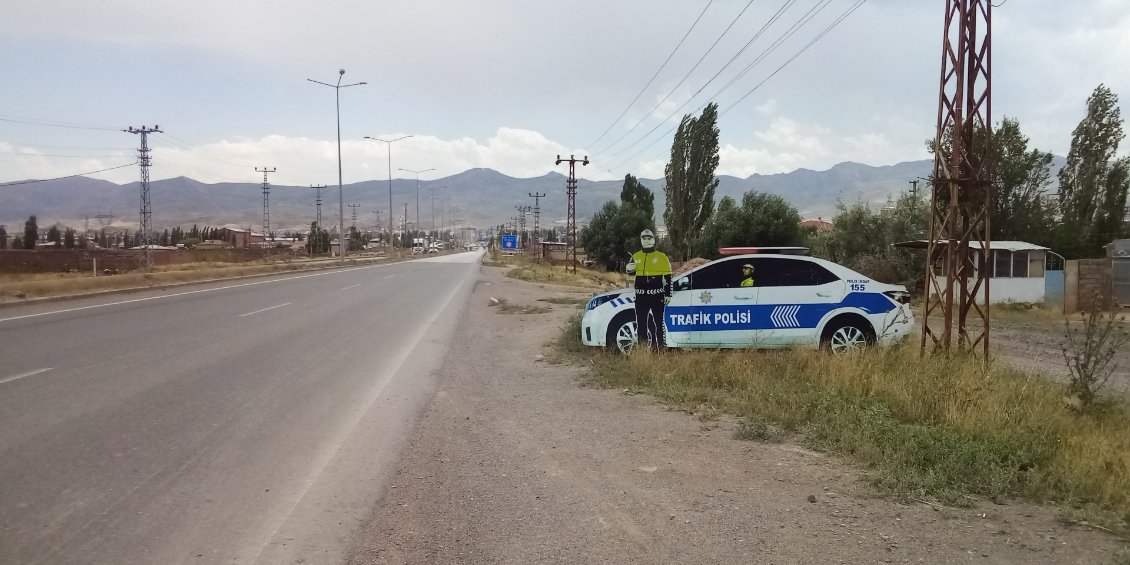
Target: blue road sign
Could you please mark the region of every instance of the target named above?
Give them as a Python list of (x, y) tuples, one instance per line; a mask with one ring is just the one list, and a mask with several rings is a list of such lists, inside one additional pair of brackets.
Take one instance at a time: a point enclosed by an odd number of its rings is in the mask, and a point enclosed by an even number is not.
[(518, 249), (518, 244), (517, 235), (501, 235), (502, 249), (507, 250), (514, 250)]

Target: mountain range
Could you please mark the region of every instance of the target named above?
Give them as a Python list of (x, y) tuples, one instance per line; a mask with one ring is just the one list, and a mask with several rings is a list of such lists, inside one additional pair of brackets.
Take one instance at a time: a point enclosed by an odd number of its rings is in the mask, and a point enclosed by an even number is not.
[[(566, 177), (556, 171), (536, 178), (514, 178), (490, 169), (479, 168), (419, 184), (420, 222), (425, 229), (435, 225), (461, 224), (482, 227), (501, 224), (518, 213), (514, 206), (535, 204), (529, 193), (546, 193), (540, 201), (542, 226), (564, 225), (566, 212)], [(795, 206), (803, 218), (832, 217), (837, 201), (867, 203), (877, 210), (893, 197), (911, 188), (910, 181), (928, 176), (933, 166), (930, 159), (885, 166), (872, 166), (844, 161), (824, 171), (801, 169), (787, 173), (746, 177), (720, 176), (716, 197), (731, 196), (739, 199), (750, 189), (779, 195)], [(0, 186), (0, 225), (6, 225), (9, 233), (20, 230), (29, 215), (36, 215), (40, 227), (58, 223), (78, 229), (103, 225), (134, 228), (138, 225), (139, 182), (120, 184), (82, 177)], [(258, 232), (263, 224), (263, 196), (261, 183), (226, 183), (208, 184), (182, 177), (151, 181), (152, 223), (158, 230), (175, 226), (250, 226)], [(274, 185), (269, 192), (271, 230), (307, 230), (316, 213), (314, 188)], [(389, 205), (389, 181), (371, 180), (343, 185), (345, 203), (359, 203), (357, 223), (361, 230), (373, 229), (379, 209), (383, 222)], [(584, 224), (608, 200), (618, 200), (623, 180), (593, 181), (580, 178), (576, 203), (578, 223)], [(408, 203), (408, 221), (416, 221), (417, 186), (415, 179), (393, 179), (392, 200), (398, 223)], [(335, 226), (338, 213), (338, 187), (331, 186), (321, 190), (323, 225)], [(664, 179), (639, 179), (656, 194), (657, 223), (661, 223), (665, 202)], [(345, 221), (349, 225), (353, 208), (345, 207)]]

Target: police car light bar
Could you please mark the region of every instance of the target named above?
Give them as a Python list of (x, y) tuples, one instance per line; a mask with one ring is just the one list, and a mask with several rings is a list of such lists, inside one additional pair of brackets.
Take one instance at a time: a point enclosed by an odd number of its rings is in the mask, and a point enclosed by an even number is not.
[(726, 247), (718, 249), (721, 255), (767, 254), (796, 255), (801, 255), (805, 256), (810, 255), (810, 249), (805, 247)]

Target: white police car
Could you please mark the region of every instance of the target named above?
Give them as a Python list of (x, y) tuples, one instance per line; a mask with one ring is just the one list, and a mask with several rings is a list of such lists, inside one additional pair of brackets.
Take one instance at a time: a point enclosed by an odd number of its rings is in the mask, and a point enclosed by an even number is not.
[[(664, 313), (667, 346), (677, 348), (753, 348), (824, 347), (836, 353), (877, 343), (887, 345), (896, 343), (911, 333), (915, 323), (905, 287), (881, 283), (833, 262), (808, 256), (776, 254), (749, 254), (720, 258), (673, 278), (673, 296)], [(596, 295), (587, 303), (581, 325), (582, 343), (589, 346), (614, 347), (625, 353), (635, 345), (634, 290), (629, 288)], [(742, 267), (745, 263), (753, 265), (754, 286), (742, 287)]]

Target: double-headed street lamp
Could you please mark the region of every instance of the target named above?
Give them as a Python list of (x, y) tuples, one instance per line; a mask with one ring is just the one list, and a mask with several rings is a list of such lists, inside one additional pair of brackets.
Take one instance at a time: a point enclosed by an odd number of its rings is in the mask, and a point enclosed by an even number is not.
[(340, 69), (337, 84), (331, 84), (311, 79), (306, 79), (311, 82), (331, 87), (335, 89), (337, 124), (337, 141), (338, 157), (339, 179), (339, 221), (340, 257), (344, 259), (347, 247), (345, 238), (344, 225), (344, 204), (342, 184), (341, 134), (340, 129), (340, 89), (353, 86), (366, 85), (366, 82), (361, 82), (343, 85), (341, 83), (342, 78), (345, 73), (345, 69)]
[(402, 168), (399, 168), (400, 171), (411, 172), (416, 175), (416, 226), (418, 230), (420, 226), (419, 217), (419, 174), (423, 172), (433, 171), (436, 169), (432, 168), (421, 170), (414, 170)]
[(392, 200), (392, 192), (393, 186), (392, 182), (391, 153), (391, 143), (413, 137), (413, 135), (406, 135), (395, 139), (388, 140), (367, 136), (363, 138), (386, 143), (388, 150), (388, 175), (389, 197), (389, 217), (388, 238), (390, 253), (393, 247), (392, 220), (393, 215)]

